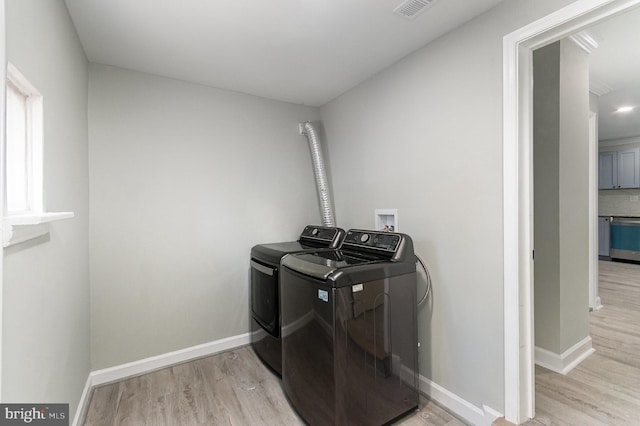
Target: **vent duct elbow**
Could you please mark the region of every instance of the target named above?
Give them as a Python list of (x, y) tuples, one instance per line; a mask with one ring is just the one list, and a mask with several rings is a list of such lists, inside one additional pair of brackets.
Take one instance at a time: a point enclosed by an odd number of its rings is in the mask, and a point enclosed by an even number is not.
[(320, 142), (316, 130), (311, 122), (300, 123), (300, 133), (306, 136), (309, 146), (312, 161), (320, 207), (323, 225), (329, 227), (336, 227), (335, 222), (333, 208), (331, 202), (329, 187), (325, 169)]

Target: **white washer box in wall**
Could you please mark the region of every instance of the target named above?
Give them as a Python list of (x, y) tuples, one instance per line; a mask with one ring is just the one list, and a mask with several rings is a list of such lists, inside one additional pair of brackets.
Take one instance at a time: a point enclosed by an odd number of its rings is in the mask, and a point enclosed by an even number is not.
[(398, 225), (398, 209), (375, 209), (374, 214), (375, 227), (374, 229), (378, 231), (389, 231), (399, 232)]

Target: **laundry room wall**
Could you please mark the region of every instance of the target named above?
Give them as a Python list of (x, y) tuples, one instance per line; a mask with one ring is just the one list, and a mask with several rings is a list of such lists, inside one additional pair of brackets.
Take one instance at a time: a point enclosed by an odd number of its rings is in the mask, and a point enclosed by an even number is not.
[(534, 268), (534, 315), (535, 347), (559, 356), (589, 337), (588, 305), (589, 301), (589, 240), (589, 148), (588, 143), (589, 133), (589, 63), (588, 53), (570, 39), (564, 39), (533, 52), (533, 115), (534, 233), (536, 256)]
[(92, 369), (100, 369), (248, 332), (248, 281), (250, 249), (254, 244), (296, 239), (304, 224), (320, 222), (310, 157), (306, 139), (298, 134), (298, 123), (319, 118), (319, 109), (280, 102), (92, 63), (89, 74), (89, 123), (90, 145), (91, 235)]
[(75, 218), (51, 223), (49, 235), (6, 248), (4, 254), (2, 317), (2, 402), (37, 403), (65, 402), (70, 404), (70, 413), (73, 417), (90, 370), (89, 305), (89, 276), (88, 237), (89, 211), (87, 101), (88, 72), (86, 59), (63, 0), (6, 0), (6, 56), (43, 95), (44, 115), (44, 206), (47, 211), (74, 211)]
[(433, 279), (432, 302), (419, 309), (420, 368), (423, 390), (432, 389), (430, 382), (474, 406), (480, 414), (486, 406), (502, 412), (504, 408), (503, 280), (502, 137), (502, 45), (503, 36), (571, 2), (551, 0), (518, 0), (506, 2), (431, 43), (321, 108), (321, 115), (326, 132), (335, 189), (335, 207), (342, 227), (374, 227), (374, 208), (398, 208), (399, 231), (412, 235), (418, 253), (430, 268)]
[(599, 111), (599, 96), (598, 96), (591, 92), (589, 92), (589, 111), (597, 114)]

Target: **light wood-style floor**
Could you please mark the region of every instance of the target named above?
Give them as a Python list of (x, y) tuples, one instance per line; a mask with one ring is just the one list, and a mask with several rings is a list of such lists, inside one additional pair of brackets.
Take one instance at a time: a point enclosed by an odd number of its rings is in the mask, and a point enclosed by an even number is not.
[(599, 261), (599, 292), (604, 308), (590, 313), (590, 332), (596, 352), (564, 377), (536, 365), (536, 418), (526, 424), (531, 426), (548, 425), (640, 425), (640, 265), (617, 262)]
[[(279, 379), (263, 366), (250, 347), (244, 347), (236, 350), (174, 366), (119, 382), (98, 387), (94, 390), (84, 422), (85, 426), (127, 425), (134, 426), (146, 425), (150, 426), (231, 425), (305, 425), (289, 404), (281, 388)], [(404, 426), (457, 426), (465, 424), (435, 403), (422, 399), (419, 410), (399, 423)]]
[[(279, 380), (263, 365), (248, 346), (237, 350), (166, 368), (155, 372), (95, 388), (85, 419), (85, 426), (127, 425), (180, 426), (199, 425), (299, 425), (304, 424), (289, 405), (281, 389)], [(586, 425), (640, 425), (640, 265), (600, 261), (600, 294), (604, 308), (590, 314), (590, 330), (596, 352), (567, 375), (563, 376), (536, 366), (536, 418), (526, 423), (527, 426)], [(447, 426), (465, 425), (461, 421), (436, 404), (422, 398), (419, 411), (398, 423), (404, 426), (422, 425)]]

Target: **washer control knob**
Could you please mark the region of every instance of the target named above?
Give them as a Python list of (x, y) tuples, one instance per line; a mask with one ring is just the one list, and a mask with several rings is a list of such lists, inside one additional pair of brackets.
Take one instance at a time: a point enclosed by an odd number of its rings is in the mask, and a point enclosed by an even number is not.
[(317, 228), (315, 228), (311, 231), (311, 235), (315, 236), (318, 235), (319, 231)]
[(370, 235), (368, 234), (362, 234), (360, 238), (360, 241), (363, 243), (365, 243), (370, 239)]

